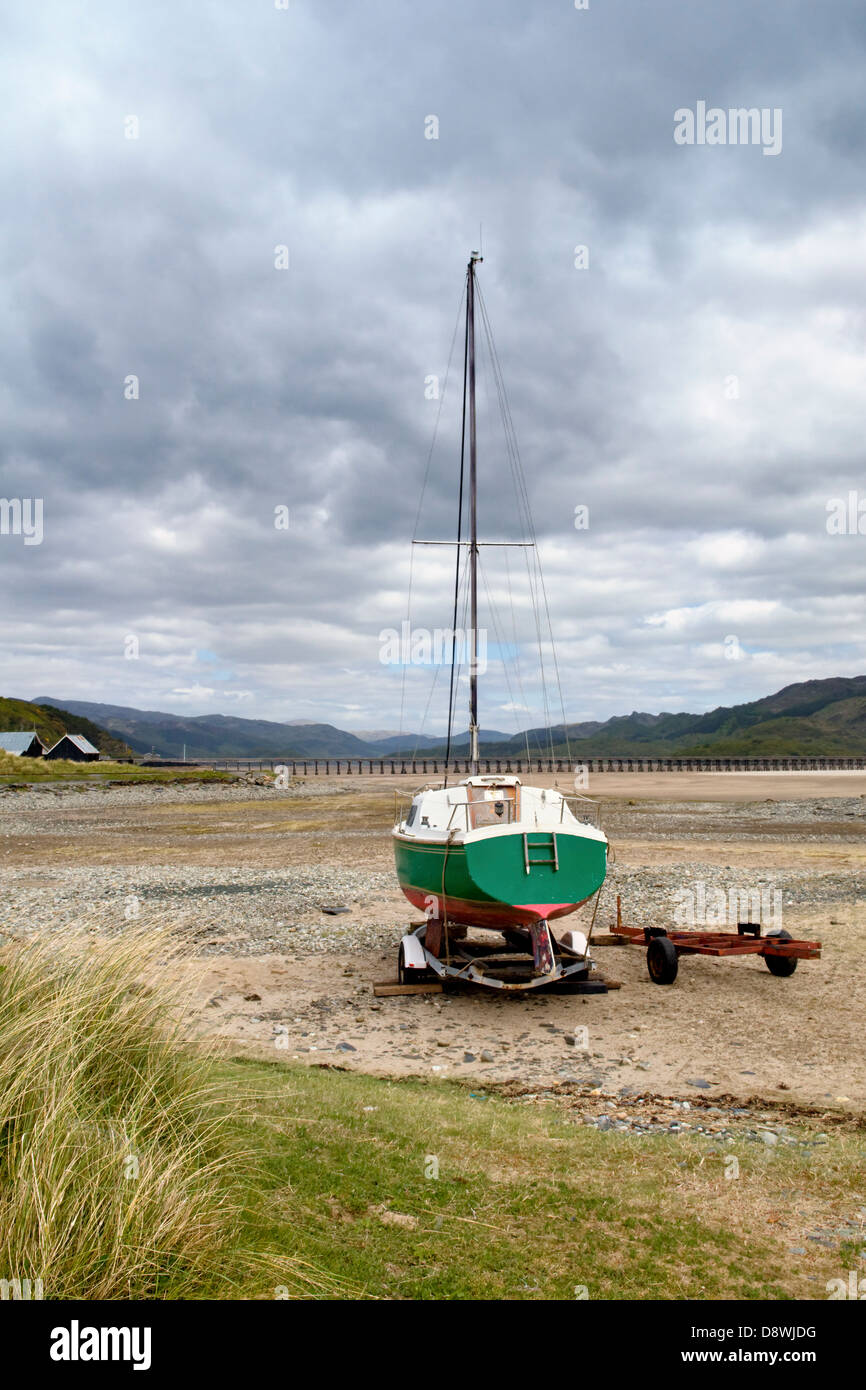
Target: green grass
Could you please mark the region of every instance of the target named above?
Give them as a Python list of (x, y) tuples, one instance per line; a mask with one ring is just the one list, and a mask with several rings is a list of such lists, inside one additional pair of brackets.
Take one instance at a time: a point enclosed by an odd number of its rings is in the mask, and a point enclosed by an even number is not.
[(153, 783), (169, 784), (188, 782), (216, 781), (233, 782), (236, 778), (230, 773), (192, 767), (186, 768), (146, 768), (133, 764), (107, 761), (87, 762), (59, 759), (50, 760), (14, 756), (0, 752), (0, 785), (16, 785), (65, 781), (94, 781), (104, 785), (116, 782), (126, 784)]
[[(845, 1223), (862, 1204), (862, 1134), (835, 1134), (813, 1151), (705, 1139), (595, 1131), (563, 1103), (531, 1105), (440, 1080), (390, 1080), (290, 1063), (215, 1059), (175, 1020), (190, 1016), (182, 969), (167, 936), (139, 931), (108, 938), (37, 938), (0, 947), (0, 1279), (42, 1279), (46, 1299), (216, 1299), (333, 1298), (472, 1300), (573, 1299), (581, 1286), (591, 1299), (823, 1298), (825, 1282), (857, 1267), (859, 1243), (839, 1251), (812, 1244), (806, 1259), (791, 1258), (788, 1246), (807, 1244), (807, 1231)], [(724, 1161), (730, 1151), (740, 1159), (739, 1180), (725, 1181)]]
[[(346, 1072), (236, 1061), (223, 1068), (240, 1108), (239, 1124), (261, 1150), (260, 1194), (245, 1211), (245, 1247), (281, 1251), (371, 1297), (413, 1299), (573, 1299), (579, 1285), (594, 1299), (736, 1299), (824, 1297), (823, 1284), (841, 1268), (839, 1255), (812, 1245), (808, 1261), (788, 1257), (787, 1246), (802, 1240), (775, 1230), (784, 1208), (811, 1201), (815, 1192), (844, 1211), (860, 1203), (861, 1138), (837, 1136), (811, 1157), (792, 1149), (770, 1151), (744, 1141), (724, 1149), (737, 1154), (742, 1168), (737, 1183), (724, 1180), (724, 1154), (707, 1158), (708, 1140), (596, 1132), (560, 1106), (526, 1106), (444, 1081), (384, 1080)], [(263, 1279), (247, 1290), (252, 1297), (274, 1296)], [(438, 1160), (438, 1180), (427, 1176), (433, 1156)]]

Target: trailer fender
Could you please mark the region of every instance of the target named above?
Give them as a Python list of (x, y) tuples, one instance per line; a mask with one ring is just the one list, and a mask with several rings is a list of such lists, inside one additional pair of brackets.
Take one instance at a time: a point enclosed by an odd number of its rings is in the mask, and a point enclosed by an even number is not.
[(588, 948), (587, 938), (583, 932), (576, 930), (569, 930), (563, 934), (560, 940), (561, 945), (568, 951), (582, 957), (586, 956)]
[(428, 966), (423, 944), (415, 934), (407, 934), (402, 937), (401, 945), (404, 968), (408, 971), (415, 970), (426, 970)]

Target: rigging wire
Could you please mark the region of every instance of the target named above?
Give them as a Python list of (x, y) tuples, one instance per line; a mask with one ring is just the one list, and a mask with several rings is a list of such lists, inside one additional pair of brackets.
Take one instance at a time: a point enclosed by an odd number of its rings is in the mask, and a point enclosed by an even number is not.
[[(504, 651), (505, 644), (503, 638), (492, 593), (486, 572), (479, 556), (479, 567), (488, 601), (488, 605), (495, 636), (501, 651)], [(503, 671), (508, 695), (512, 706), (516, 706), (507, 663), (503, 654), (502, 659)], [(529, 758), (528, 731), (524, 730), (527, 749), (527, 755)], [(517, 721), (515, 713), (515, 723)], [(518, 727), (518, 735), (520, 731)]]
[[(496, 384), (502, 407), (508, 452), (517, 489), (519, 503), (522, 499), (529, 537), (534, 548), (538, 585), (540, 589), (548, 631), (550, 635), (552, 658), (568, 759), (572, 760), (560, 671), (553, 636), (549, 600), (545, 583), (524, 473), (506, 387), (488, 313), (481, 289), (477, 286), (482, 319), (490, 350)], [(545, 708), (548, 718), (551, 758), (553, 758), (553, 732), (549, 724), (549, 706), (547, 700), (539, 631), (539, 653), (542, 664), (542, 678)], [(529, 559), (527, 555), (527, 570), (529, 574)]]
[[(535, 554), (535, 563), (540, 566), (537, 544), (525, 481), (514, 429), (504, 390), (504, 379), (498, 361), (489, 318), (484, 318), (486, 311), (482, 305), (482, 313), (505, 437), (506, 451), (513, 478), (522, 531), (530, 537), (531, 546)], [(544, 664), (543, 637), (541, 623), (537, 576), (527, 553), (526, 559), (529, 590), (536, 635), (541, 686), (544, 729), (547, 734), (550, 755), (553, 759), (553, 742), (548, 685)]]
[[(471, 660), (468, 648), (469, 644), (465, 641), (470, 604), (469, 567), (464, 565), (460, 591), (462, 602), (462, 607), (460, 613), (460, 630), (465, 636), (460, 648), (461, 655), (459, 661), (455, 658), (452, 664), (452, 675), (456, 692), (461, 681), (464, 668)], [(446, 778), (447, 776), (447, 762), (446, 764)]]
[[(412, 757), (416, 757), (429, 713), (441, 666), (434, 661), (435, 671), (414, 747)], [(469, 601), (468, 578), (468, 571), (464, 566), (464, 571), (461, 577), (461, 585), (460, 592), (463, 597), (463, 630), (465, 633), (465, 624)], [(454, 654), (452, 649), (451, 680), (457, 682), (462, 668), (462, 662), (455, 664)]]
[(434, 673), (432, 682), (431, 682), (427, 700), (421, 722), (421, 727), (418, 733), (412, 754), (412, 761), (414, 761), (418, 753), (419, 741), (421, 739), (437, 684), (440, 667), (434, 665)]
[[(447, 389), (455, 343), (457, 336), (466, 288), (464, 283), (459, 300), (442, 389), (439, 400), (431, 443), (428, 451), (412, 537), (413, 542), (417, 539), (418, 528), (429, 478), (432, 459), (438, 435), (439, 427)], [(414, 570), (414, 554), (415, 548), (413, 543), (410, 548), (409, 579), (407, 601), (407, 620), (411, 626), (411, 612)], [(399, 732), (402, 736), (405, 708), (406, 678), (406, 664), (403, 663), (401, 679), (401, 692), (399, 726)]]
[[(491, 364), (505, 438), (505, 446), (516, 494), (521, 531), (530, 537), (531, 546), (536, 549), (536, 544), (526, 488), (520, 464), (515, 435), (509, 418), (501, 374), (495, 354), (495, 345), (492, 338), (492, 328), (488, 319), (484, 323)], [(528, 555), (526, 555), (527, 574), (532, 612), (536, 630), (544, 725), (550, 739), (550, 713), (540, 619), (540, 608), (534, 571)]]
[[(458, 512), (452, 633), (452, 655), (450, 676), (444, 787), (448, 786), (448, 768), (451, 752), (454, 709), (455, 681), (454, 677), (457, 634), (457, 616), (461, 567), (461, 552), (465, 459), (466, 425), (466, 405), (469, 335), (469, 315), (467, 311), (464, 338), (463, 388), (462, 409)], [(461, 303), (468, 292), (468, 272)]]
[[(545, 637), (549, 637), (553, 669), (568, 760), (571, 754), (561, 677), (553, 636), (550, 608), (522, 460), (502, 368), (482, 290), (476, 278), (476, 294), (489, 357), (503, 428), (506, 453), (514, 485), (520, 525), (529, 542), (525, 559), (538, 652), (543, 713), (552, 761), (554, 757), (552, 717), (544, 655)], [(463, 396), (457, 529), (447, 735), (445, 785), (454, 736), (455, 701), (463, 662), (457, 662), (457, 615), (463, 593), (463, 634), (469, 600), (467, 576), (472, 564), (461, 564), (465, 463), (468, 345), (468, 316), (467, 312), (464, 345)], [(413, 543), (417, 535), (450, 374), (459, 325), (468, 289), (468, 273), (461, 292), (433, 434), (427, 457), (413, 533)], [(514, 637), (516, 676), (523, 706), (528, 709), (520, 665), (513, 591), (506, 552), (506, 578)], [(404, 728), (407, 670), (405, 660), (402, 665), (399, 733)], [(414, 543), (411, 549), (407, 611), (410, 627), (414, 576)], [(486, 572), (482, 572), (494, 628), (500, 641), (498, 621)], [(436, 670), (418, 736), (423, 732), (438, 678)], [(507, 666), (503, 659), (505, 678), (512, 704), (514, 700)], [(528, 759), (531, 755), (528, 730), (524, 731)], [(476, 555), (477, 568), (481, 568), (480, 555)], [(546, 632), (541, 629), (543, 616)]]
[[(513, 590), (507, 548), (504, 552), (505, 566), (510, 608), (512, 640), (515, 654), (514, 658), (517, 683), (522, 706), (525, 710), (529, 711), (524, 688), (520, 658)], [(530, 760), (529, 733), (528, 729), (524, 728), (524, 739), (527, 756), (527, 764)], [(519, 724), (517, 717), (514, 721)]]

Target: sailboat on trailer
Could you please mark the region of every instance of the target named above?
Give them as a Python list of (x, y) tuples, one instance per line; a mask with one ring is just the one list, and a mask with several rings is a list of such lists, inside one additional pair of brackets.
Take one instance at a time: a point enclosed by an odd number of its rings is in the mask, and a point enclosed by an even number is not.
[(393, 829), (396, 871), (403, 893), (425, 916), (425, 922), (401, 941), (398, 965), (401, 982), (439, 975), (511, 990), (531, 989), (568, 979), (578, 990), (603, 989), (604, 985), (588, 980), (591, 968), (585, 934), (575, 930), (555, 937), (549, 923), (575, 911), (600, 891), (606, 875), (608, 840), (597, 823), (596, 806), (585, 797), (567, 797), (557, 789), (523, 785), (518, 776), (479, 775), (478, 670), (478, 598), (477, 465), (475, 387), (475, 318), (477, 253), (473, 252), (467, 268), (463, 419), (465, 431), (468, 409), (470, 534), (468, 542), (458, 541), (458, 575), (461, 545), (468, 547), (470, 620), (469, 701), (470, 776), (450, 787), (426, 788), (417, 793)]

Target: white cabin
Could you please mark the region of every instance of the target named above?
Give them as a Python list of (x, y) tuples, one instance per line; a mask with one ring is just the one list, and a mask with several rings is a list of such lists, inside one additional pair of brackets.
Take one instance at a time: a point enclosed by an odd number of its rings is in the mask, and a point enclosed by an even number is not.
[(565, 795), (557, 789), (524, 786), (519, 777), (495, 774), (467, 778), (452, 787), (423, 789), (414, 796), (408, 812), (395, 827), (395, 833), (411, 839), (426, 840), (461, 839), (475, 831), (534, 831), (577, 830), (604, 841), (607, 837), (597, 826), (597, 803), (585, 797)]

